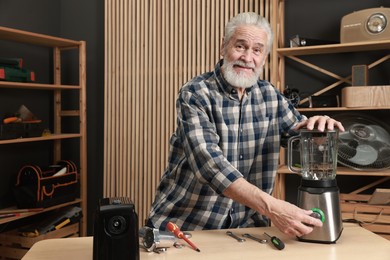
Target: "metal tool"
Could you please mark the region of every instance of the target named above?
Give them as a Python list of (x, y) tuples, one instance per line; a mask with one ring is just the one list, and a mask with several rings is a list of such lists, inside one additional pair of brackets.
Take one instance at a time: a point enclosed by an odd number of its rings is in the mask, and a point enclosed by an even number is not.
[(245, 237), (253, 240), (263, 244), (263, 243), (267, 243), (267, 239), (261, 239), (253, 236), (247, 233), (243, 234), (243, 237)]
[(275, 247), (276, 248), (280, 250), (284, 249), (285, 245), (278, 237), (269, 235), (270, 234), (264, 233), (265, 235), (269, 237), (272, 243)]
[(232, 237), (236, 239), (238, 242), (242, 242), (247, 241), (243, 238), (239, 237), (232, 232), (231, 231), (227, 231), (226, 233), (227, 235)]
[(171, 232), (167, 231), (161, 231), (154, 228), (144, 227), (140, 229), (139, 230), (139, 236), (141, 241), (140, 245), (149, 252), (161, 253), (165, 252), (168, 248), (172, 247), (179, 248), (180, 244), (177, 243), (177, 238)]

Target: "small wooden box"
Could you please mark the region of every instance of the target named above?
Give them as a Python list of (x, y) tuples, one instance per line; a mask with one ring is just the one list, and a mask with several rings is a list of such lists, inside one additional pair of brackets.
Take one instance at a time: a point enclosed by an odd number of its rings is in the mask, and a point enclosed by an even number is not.
[[(14, 231), (5, 232), (0, 234), (0, 259), (14, 259), (18, 260), (23, 258), (23, 257), (32, 246), (37, 242), (46, 239), (54, 238), (75, 237), (79, 237), (79, 223), (75, 223), (57, 230), (46, 233), (46, 234), (35, 237), (25, 237), (20, 235), (16, 230)], [(55, 256), (52, 257), (55, 259)]]
[(386, 205), (371, 205), (367, 203), (371, 197), (371, 195), (351, 194), (340, 194), (340, 200), (342, 216), (343, 221), (350, 221), (359, 223), (362, 227), (375, 233), (389, 240), (390, 240), (390, 206)]
[(342, 89), (342, 107), (375, 107), (390, 106), (390, 86), (386, 85), (387, 86), (358, 86), (346, 87)]

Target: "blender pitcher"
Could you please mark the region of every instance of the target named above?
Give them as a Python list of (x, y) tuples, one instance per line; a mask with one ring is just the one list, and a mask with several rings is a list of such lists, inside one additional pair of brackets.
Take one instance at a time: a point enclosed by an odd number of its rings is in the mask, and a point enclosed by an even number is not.
[[(323, 131), (302, 129), (299, 135), (290, 138), (288, 142), (288, 167), (290, 171), (301, 174), (303, 179), (314, 180), (330, 180), (336, 178), (337, 160), (337, 155), (338, 147), (337, 143), (338, 137), (338, 131), (332, 130)], [(296, 141), (299, 141), (300, 153), (300, 164), (296, 165), (292, 165), (293, 157), (291, 148)]]

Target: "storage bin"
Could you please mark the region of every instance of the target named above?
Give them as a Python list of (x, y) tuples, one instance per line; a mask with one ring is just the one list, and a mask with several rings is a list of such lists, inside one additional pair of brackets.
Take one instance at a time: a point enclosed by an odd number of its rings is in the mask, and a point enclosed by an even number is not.
[(21, 138), (27, 138), (38, 137), (42, 136), (42, 134), (44, 130), (42, 123), (10, 123), (8, 124), (0, 124), (0, 140), (5, 140)]
[[(18, 173), (14, 192), (16, 203), (18, 208), (44, 208), (71, 201), (75, 199), (77, 195), (78, 175), (76, 166), (72, 161), (64, 160), (59, 162), (54, 166), (48, 167), (48, 169), (44, 171), (38, 166), (34, 165), (26, 165), (21, 168)], [(65, 173), (57, 175), (60, 171), (65, 171)]]

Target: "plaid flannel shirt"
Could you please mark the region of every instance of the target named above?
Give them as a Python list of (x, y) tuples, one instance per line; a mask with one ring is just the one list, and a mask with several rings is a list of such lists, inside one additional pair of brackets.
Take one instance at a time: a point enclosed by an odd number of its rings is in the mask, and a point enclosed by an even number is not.
[(173, 221), (183, 230), (212, 229), (258, 226), (264, 225), (268, 223), (266, 218), (255, 211), (224, 196), (223, 192), (232, 182), (242, 177), (269, 194), (272, 192), (279, 158), (280, 138), (283, 133), (290, 133), (297, 122), (305, 118), (267, 81), (258, 80), (257, 84), (246, 90), (246, 93), (240, 102), (236, 90), (225, 81), (221, 73), (222, 59), (216, 66), (214, 71), (195, 77), (181, 88), (177, 101), (177, 128), (170, 140), (169, 162), (158, 188), (149, 216), (148, 225), (164, 230), (168, 221)]

